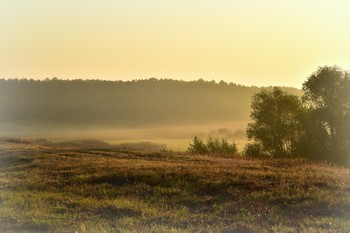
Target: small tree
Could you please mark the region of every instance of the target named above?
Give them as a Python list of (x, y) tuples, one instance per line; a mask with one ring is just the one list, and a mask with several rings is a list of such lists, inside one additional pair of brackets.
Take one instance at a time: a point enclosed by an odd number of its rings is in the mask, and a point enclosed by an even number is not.
[[(248, 139), (254, 141), (260, 145), (262, 150), (274, 157), (290, 157), (297, 156), (296, 152), (298, 151), (298, 145), (304, 134), (301, 122), (301, 117), (303, 113), (303, 109), (300, 101), (297, 96), (292, 95), (282, 91), (279, 87), (272, 90), (263, 90), (253, 96), (251, 117), (254, 122), (248, 124), (247, 133)], [(252, 149), (251, 147), (248, 151)]]

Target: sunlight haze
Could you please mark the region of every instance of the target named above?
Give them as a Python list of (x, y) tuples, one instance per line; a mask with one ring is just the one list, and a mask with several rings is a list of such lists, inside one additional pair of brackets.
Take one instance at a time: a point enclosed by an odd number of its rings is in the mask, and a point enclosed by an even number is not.
[(350, 59), (349, 1), (314, 1), (271, 1), (230, 1), (224, 0), (208, 1), (164, 1), (158, 0), (140, 1), (90, 1), (74, 0), (52, 1), (33, 0), (29, 1), (11, 0), (0, 0), (0, 78), (25, 78), (42, 79), (56, 77), (63, 79), (97, 79), (120, 80), (159, 78), (190, 80), (201, 79), (231, 82), (245, 85), (266, 86), (272, 85), (289, 86), (300, 88), (305, 79), (319, 66), (328, 65), (338, 65), (345, 69), (349, 69)]

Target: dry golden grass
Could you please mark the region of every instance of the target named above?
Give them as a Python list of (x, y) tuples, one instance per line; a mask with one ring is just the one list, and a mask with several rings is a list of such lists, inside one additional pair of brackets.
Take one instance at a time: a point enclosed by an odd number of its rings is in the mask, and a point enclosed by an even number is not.
[(251, 160), (238, 157), (234, 158), (195, 155), (167, 152), (122, 152), (112, 148), (88, 149), (58, 148), (23, 142), (9, 143), (2, 142), (0, 146), (0, 232), (350, 232), (350, 169), (326, 164), (316, 164), (300, 160)]

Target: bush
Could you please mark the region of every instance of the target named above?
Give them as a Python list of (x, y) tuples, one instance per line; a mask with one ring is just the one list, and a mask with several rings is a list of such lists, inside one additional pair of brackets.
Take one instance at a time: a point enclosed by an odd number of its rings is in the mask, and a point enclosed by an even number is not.
[(221, 152), (221, 144), (219, 140), (218, 139), (214, 139), (210, 137), (209, 137), (206, 144), (208, 151), (208, 152), (217, 154)]
[(243, 153), (244, 155), (248, 157), (261, 158), (268, 158), (269, 156), (269, 154), (264, 151), (261, 144), (257, 143), (248, 143), (245, 147)]
[(195, 136), (193, 140), (193, 141), (192, 145), (190, 142), (188, 149), (188, 150), (190, 153), (199, 154), (204, 154), (208, 152), (208, 148), (207, 147), (203, 142), (201, 139), (196, 136)]
[(228, 143), (225, 139), (220, 140), (218, 139), (214, 139), (210, 136), (205, 143), (199, 138), (195, 136), (192, 143), (190, 143), (188, 148), (188, 152), (196, 154), (207, 154), (230, 155), (232, 156), (237, 154), (238, 150), (236, 144), (233, 142), (232, 144)]
[(224, 139), (223, 138), (221, 144), (220, 149), (220, 153), (226, 155), (232, 155), (232, 156), (237, 154), (238, 152), (238, 150), (236, 144), (234, 142), (231, 144), (229, 143)]

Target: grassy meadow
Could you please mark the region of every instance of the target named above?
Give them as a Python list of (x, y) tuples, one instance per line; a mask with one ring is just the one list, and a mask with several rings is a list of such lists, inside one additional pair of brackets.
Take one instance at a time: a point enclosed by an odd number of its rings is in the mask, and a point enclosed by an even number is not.
[(350, 232), (350, 169), (323, 163), (316, 164), (302, 160), (261, 160), (238, 157), (223, 157), (212, 155), (195, 155), (165, 150), (154, 152), (129, 151), (111, 147), (82, 148), (57, 144), (49, 145), (39, 141), (3, 140), (0, 144), (0, 232), (168, 232)]

